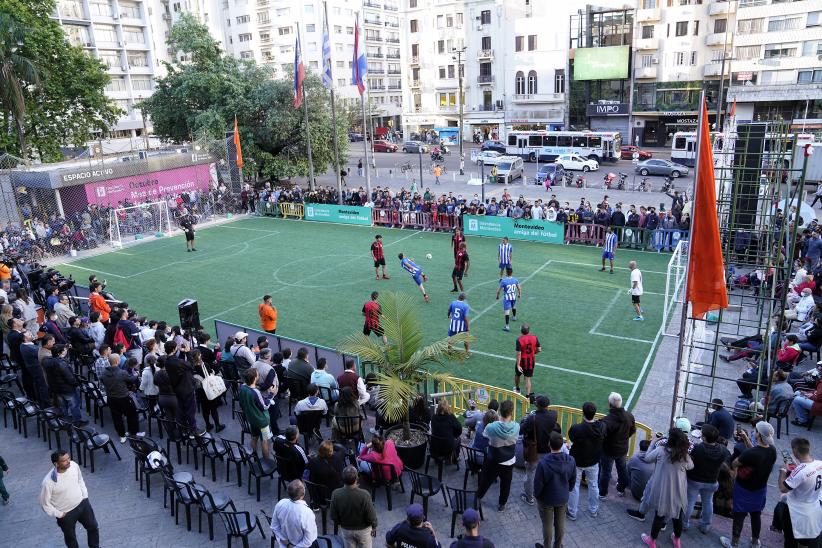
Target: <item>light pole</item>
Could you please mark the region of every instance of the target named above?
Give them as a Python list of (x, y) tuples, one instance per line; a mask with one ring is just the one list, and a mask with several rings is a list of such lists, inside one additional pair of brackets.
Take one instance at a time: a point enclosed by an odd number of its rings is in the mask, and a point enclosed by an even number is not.
[(462, 56), (467, 49), (464, 45), (462, 48), (455, 48), (452, 50), (456, 56), (451, 58), (457, 60), (457, 66), (459, 86), (459, 153), (460, 167), (459, 171), (460, 175), (464, 175), (464, 160), (463, 143), (464, 121), (464, 98), (463, 83), (464, 77), (462, 65)]
[(419, 147), (418, 145), (419, 162), (419, 166), (420, 188), (422, 188), (423, 184), (423, 171), (422, 156), (423, 150), (421, 144)]
[(484, 167), (484, 162), (482, 161), (480, 162), (481, 170), (481, 188), (482, 202), (484, 205), (485, 201), (485, 197), (484, 186), (485, 182)]

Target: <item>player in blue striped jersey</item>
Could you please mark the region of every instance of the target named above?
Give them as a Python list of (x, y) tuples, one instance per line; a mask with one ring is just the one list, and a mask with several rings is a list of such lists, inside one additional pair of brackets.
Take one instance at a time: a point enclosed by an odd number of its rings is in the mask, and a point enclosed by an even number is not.
[[(460, 293), (457, 300), (451, 303), (448, 310), (449, 323), (448, 336), (450, 337), (460, 333), (469, 331), (469, 322), (468, 315), (470, 307), (465, 301), (466, 297), (465, 293)], [(469, 352), (469, 342), (465, 341), (464, 346), (466, 352)]]
[(500, 272), (500, 278), (502, 278), (506, 268), (512, 267), (512, 246), (509, 242), (508, 238), (504, 237), (501, 244), (498, 247), (498, 256)]
[(503, 306), (504, 310), (505, 324), (503, 328), (504, 331), (510, 331), (509, 322), (511, 314), (513, 314), (513, 320), (516, 321), (516, 300), (521, 297), (521, 288), (517, 279), (513, 275), (513, 269), (509, 266), (505, 269), (506, 277), (501, 279), (495, 298), (499, 301), (500, 293), (504, 292)]
[(610, 262), (610, 273), (614, 274), (614, 265), (615, 253), (617, 246), (617, 235), (613, 230), (613, 228), (609, 226), (606, 230), (603, 247), (602, 260), (602, 267), (599, 271), (606, 271), (605, 262), (607, 258)]
[(401, 262), (401, 267), (409, 273), (417, 285), (423, 295), (425, 301), (428, 302), (430, 301), (429, 297), (426, 292), (423, 283), (427, 280), (427, 276), (422, 272), (422, 268), (414, 262), (413, 258), (405, 258), (401, 252), (398, 257)]

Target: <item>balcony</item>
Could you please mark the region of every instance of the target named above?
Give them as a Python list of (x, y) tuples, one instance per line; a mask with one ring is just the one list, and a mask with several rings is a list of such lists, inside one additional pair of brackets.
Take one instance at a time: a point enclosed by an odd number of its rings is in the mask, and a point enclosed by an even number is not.
[(401, 90), (402, 88), (401, 84), (388, 84), (387, 89), (392, 91), (397, 90)]
[(410, 58), (409, 64), (412, 65), (418, 65), (420, 64), (420, 60), (418, 56), (414, 56)]
[(543, 103), (564, 102), (564, 94), (560, 93), (548, 93), (540, 94), (534, 93), (536, 94), (514, 94), (512, 101), (515, 103)]
[(400, 39), (398, 38), (387, 38), (386, 37), (385, 42), (390, 43), (398, 44), (400, 43)]
[(654, 8), (646, 9), (640, 9), (636, 10), (636, 19), (638, 23), (647, 22), (659, 21), (661, 16), (661, 9), (658, 7)]
[(720, 76), (721, 74), (722, 67), (721, 63), (713, 63), (704, 65), (703, 70), (703, 77)]
[(400, 9), (395, 5), (391, 5), (387, 4), (383, 6), (384, 10), (389, 11), (397, 11)]
[(366, 34), (365, 40), (368, 41), (375, 41), (380, 42), (382, 41), (382, 37), (378, 34)]
[(726, 33), (712, 33), (705, 36), (705, 42), (706, 46), (711, 46), (724, 45), (726, 38)]
[(395, 69), (389, 69), (387, 72), (388, 75), (399, 75), (401, 74), (401, 70)]
[(269, 5), (269, 0), (257, 0), (257, 3), (256, 1), (257, 6), (265, 6)]
[(410, 87), (413, 89), (417, 89), (421, 88), (421, 80), (417, 79), (412, 79), (408, 82), (410, 82)]
[(479, 50), (477, 54), (477, 59), (481, 60), (488, 59), (493, 59), (493, 49), (482, 49), (484, 50)]
[(481, 85), (493, 85), (494, 83), (494, 75), (479, 75), (477, 78), (477, 83)]
[(368, 52), (366, 55), (367, 59), (383, 59), (384, 57), (385, 56), (381, 53), (374, 53)]
[(362, 4), (366, 7), (374, 8), (378, 8), (378, 9), (382, 7), (382, 5), (378, 3), (367, 0)]
[(382, 26), (382, 22), (378, 19), (374, 19), (364, 18), (364, 24), (368, 25), (381, 26)]
[(449, 113), (453, 113), (458, 111), (458, 107), (455, 105), (439, 105), (438, 107), (438, 111), (441, 112)]
[(735, 11), (735, 3), (727, 0), (714, 0), (709, 6), (709, 15), (711, 16), (724, 15)]
[(400, 59), (400, 55), (399, 53), (395, 53), (395, 54), (390, 53), (386, 55), (387, 60), (388, 59)]
[(656, 78), (658, 70), (656, 65), (651, 66), (636, 68), (635, 71), (635, 78), (639, 79), (643, 79)]
[(398, 22), (394, 22), (386, 21), (384, 26), (397, 28), (399, 27), (399, 23)]
[(659, 47), (659, 38), (644, 38), (642, 39), (637, 39), (636, 44), (636, 50), (642, 50), (646, 51), (651, 50), (657, 50)]
[(728, 91), (728, 96), (735, 98), (739, 103), (756, 102), (802, 101), (813, 101), (817, 99), (819, 95), (819, 83), (802, 84), (794, 83), (787, 84), (745, 85), (739, 86), (735, 85), (730, 87)]
[(476, 106), (476, 111), (480, 111), (491, 112), (495, 110), (495, 105), (492, 103), (487, 103), (485, 104), (480, 104)]

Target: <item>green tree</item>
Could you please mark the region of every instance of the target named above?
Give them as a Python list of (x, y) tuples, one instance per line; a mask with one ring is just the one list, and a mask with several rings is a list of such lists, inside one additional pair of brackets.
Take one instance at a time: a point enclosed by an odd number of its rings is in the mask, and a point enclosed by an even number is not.
[(390, 422), (401, 422), (403, 430), (403, 440), (410, 440), (409, 408), (418, 396), (417, 385), (432, 380), (439, 382), (443, 390), (455, 383), (451, 375), (429, 370), (433, 366), (441, 366), (448, 360), (462, 361), (468, 354), (463, 350), (455, 350), (473, 338), (467, 333), (461, 333), (423, 346), (422, 325), (418, 314), (416, 300), (408, 294), (402, 293), (385, 292), (380, 295), (379, 302), (381, 309), (380, 324), (388, 340), (388, 345), (359, 333), (350, 336), (338, 345), (338, 350), (347, 354), (356, 355), (364, 362), (376, 366), (377, 383), (380, 387), (378, 407), (381, 414)]
[(11, 122), (15, 126), (20, 150), (25, 154), (25, 135), (24, 128), (27, 111), (26, 99), (24, 90), (29, 86), (36, 86), (39, 82), (39, 75), (32, 60), (20, 53), (20, 48), (19, 44), (23, 43), (25, 33), (20, 24), (7, 13), (0, 12), (0, 28), (6, 29), (0, 37), (0, 103), (3, 107), (6, 128)]

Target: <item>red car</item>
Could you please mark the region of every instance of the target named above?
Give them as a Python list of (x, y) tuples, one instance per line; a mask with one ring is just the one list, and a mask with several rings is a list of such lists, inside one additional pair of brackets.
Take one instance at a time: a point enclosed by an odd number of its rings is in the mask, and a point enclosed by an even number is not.
[(624, 160), (633, 160), (633, 153), (635, 152), (639, 154), (639, 160), (644, 160), (652, 158), (652, 153), (642, 150), (635, 146), (626, 145), (628, 146), (622, 146), (620, 150), (620, 158)]
[(391, 143), (387, 141), (381, 140), (375, 140), (373, 143), (373, 152), (396, 152), (398, 149), (397, 145)]

